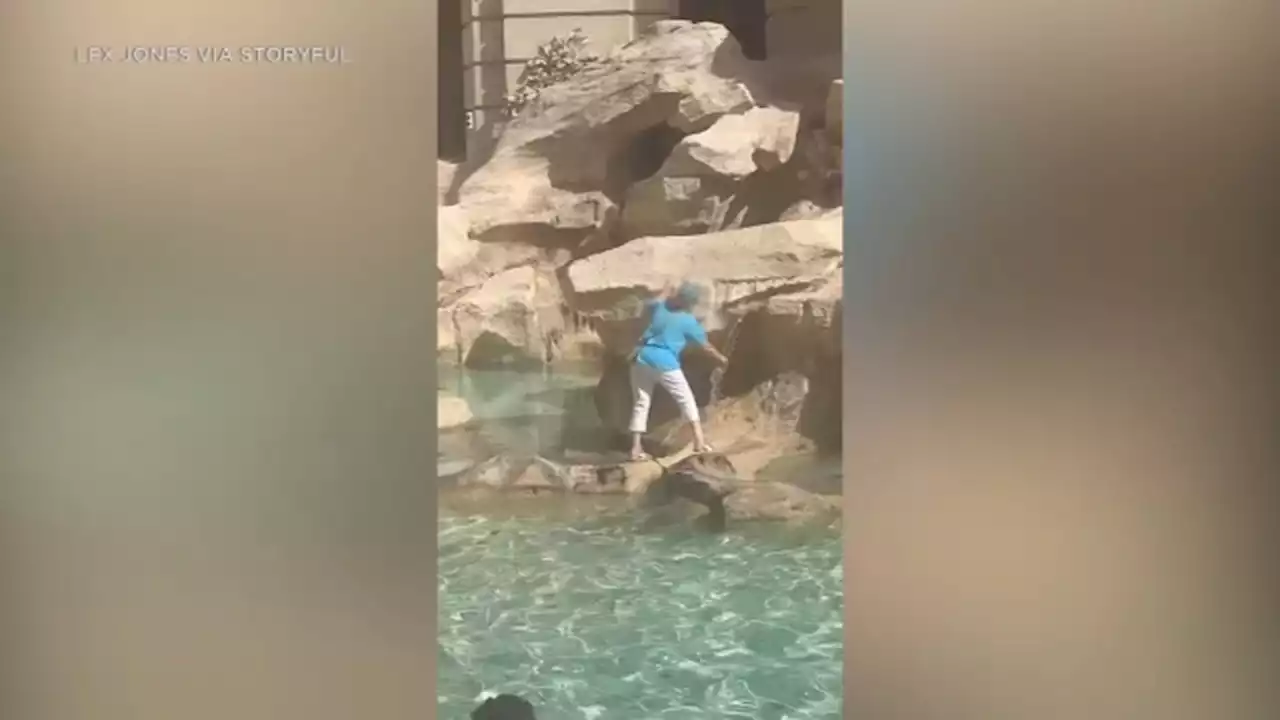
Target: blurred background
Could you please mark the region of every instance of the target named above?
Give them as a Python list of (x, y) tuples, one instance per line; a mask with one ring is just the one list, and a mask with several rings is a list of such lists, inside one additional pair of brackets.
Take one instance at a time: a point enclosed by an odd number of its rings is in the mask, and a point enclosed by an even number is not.
[(846, 717), (977, 718), (1262, 718), (1274, 714), (1274, 638), (1267, 629), (1273, 576), (1267, 560), (1275, 466), (1271, 448), (1274, 345), (1270, 343), (1273, 213), (1260, 193), (1274, 174), (1276, 87), (1268, 78), (1278, 47), (1262, 28), (1276, 26), (1276, 7), (1246, 2), (1107, 4), (857, 2), (846, 11), (847, 206), (845, 435), (846, 491)]

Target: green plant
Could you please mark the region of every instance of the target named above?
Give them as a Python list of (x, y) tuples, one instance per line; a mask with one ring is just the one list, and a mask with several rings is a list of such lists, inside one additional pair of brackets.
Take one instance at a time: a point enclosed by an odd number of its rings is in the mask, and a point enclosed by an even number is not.
[(514, 117), (538, 97), (545, 88), (569, 79), (601, 59), (588, 50), (589, 42), (580, 29), (575, 29), (566, 35), (553, 38), (539, 47), (535, 56), (526, 63), (517, 81), (517, 88), (505, 97), (505, 112), (508, 117)]

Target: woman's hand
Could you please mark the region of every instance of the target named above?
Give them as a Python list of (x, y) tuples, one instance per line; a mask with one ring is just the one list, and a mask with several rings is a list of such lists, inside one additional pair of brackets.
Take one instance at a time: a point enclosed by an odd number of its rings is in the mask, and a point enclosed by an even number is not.
[(725, 367), (728, 365), (729, 361), (727, 357), (716, 349), (715, 347), (708, 343), (700, 346), (703, 352), (712, 359), (715, 364), (720, 367)]

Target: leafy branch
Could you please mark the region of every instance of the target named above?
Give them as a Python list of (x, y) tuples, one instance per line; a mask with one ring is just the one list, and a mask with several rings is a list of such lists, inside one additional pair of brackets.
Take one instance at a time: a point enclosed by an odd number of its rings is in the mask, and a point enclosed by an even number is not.
[(536, 100), (544, 89), (567, 80), (601, 60), (588, 49), (589, 42), (580, 29), (575, 29), (566, 35), (555, 37), (539, 47), (535, 56), (527, 62), (518, 79), (516, 89), (506, 96), (504, 112), (508, 118), (515, 117), (531, 103)]

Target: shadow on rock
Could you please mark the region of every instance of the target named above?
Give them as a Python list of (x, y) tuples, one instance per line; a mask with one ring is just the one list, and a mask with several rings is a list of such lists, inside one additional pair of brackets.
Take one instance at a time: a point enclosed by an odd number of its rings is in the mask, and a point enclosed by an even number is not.
[(735, 490), (736, 470), (728, 457), (722, 453), (703, 453), (687, 457), (666, 469), (658, 479), (648, 485), (642, 497), (642, 507), (650, 511), (650, 524), (671, 519), (671, 513), (653, 512), (667, 510), (681, 500), (691, 502), (706, 509), (706, 513), (694, 521), (703, 528), (712, 532), (725, 531), (727, 516), (724, 499)]

